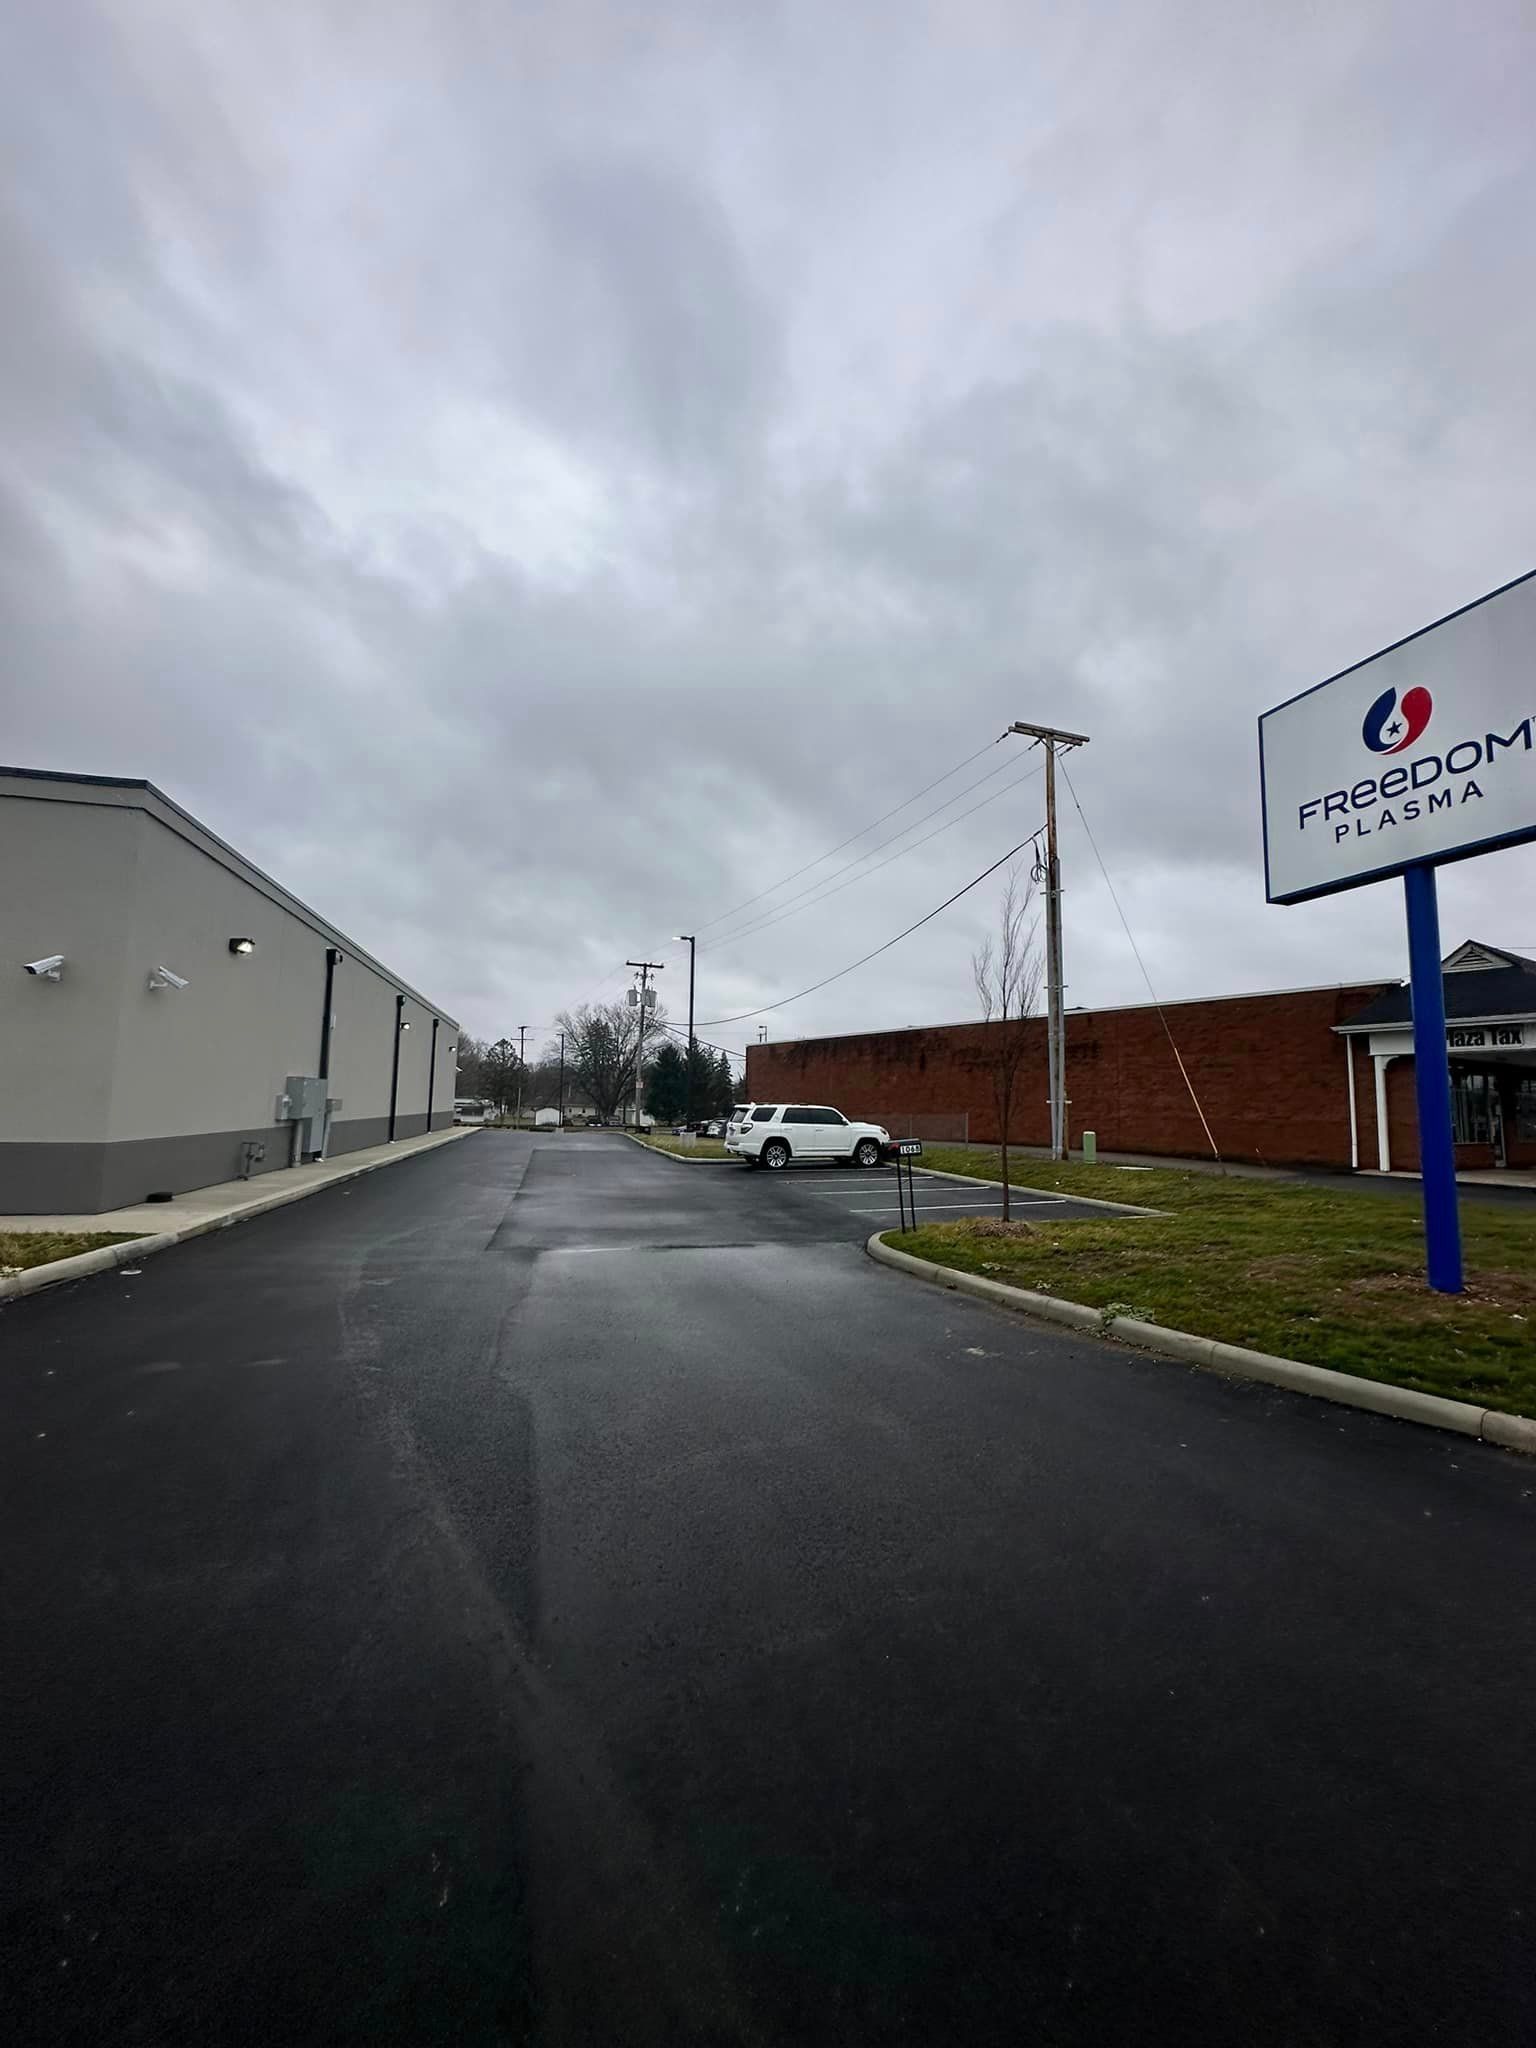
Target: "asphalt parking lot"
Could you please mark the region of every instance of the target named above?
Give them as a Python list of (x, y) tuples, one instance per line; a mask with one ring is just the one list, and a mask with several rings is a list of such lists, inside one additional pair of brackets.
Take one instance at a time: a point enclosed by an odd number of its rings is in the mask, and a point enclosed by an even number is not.
[[(1, 1979), (17, 2044), (323, 2048), (893, 2048), (916, 2041), (1085, 2048), (1166, 2041), (1527, 2048), (1536, 2035), (1532, 1577), (1536, 1532), (1530, 1461), (1434, 1432), (1155, 1360), (910, 1281), (863, 1256), (895, 1183), (817, 1167), (778, 1175), (668, 1161), (616, 1135), (550, 1139), (486, 1132), (145, 1261), (0, 1308), (0, 1538), (15, 1566), (0, 1586)], [(926, 1176), (918, 1201), (974, 1200), (994, 1198)]]

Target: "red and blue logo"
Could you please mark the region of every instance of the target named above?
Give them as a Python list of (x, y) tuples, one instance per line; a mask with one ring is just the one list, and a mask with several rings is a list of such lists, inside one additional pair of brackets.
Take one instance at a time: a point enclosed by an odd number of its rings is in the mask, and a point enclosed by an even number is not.
[(1377, 698), (1367, 712), (1362, 725), (1362, 735), (1365, 745), (1374, 752), (1387, 755), (1400, 753), (1415, 743), (1425, 731), (1432, 715), (1433, 701), (1430, 692), (1421, 685), (1407, 690), (1399, 703), (1397, 690), (1390, 688)]

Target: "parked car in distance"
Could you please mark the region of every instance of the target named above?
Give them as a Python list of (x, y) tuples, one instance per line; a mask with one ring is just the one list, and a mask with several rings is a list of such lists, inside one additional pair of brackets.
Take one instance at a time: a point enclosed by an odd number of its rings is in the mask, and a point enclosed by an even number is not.
[(454, 1101), (453, 1119), (456, 1124), (479, 1124), (491, 1120), (494, 1115), (494, 1105), (472, 1098), (461, 1098)]
[(892, 1141), (883, 1126), (851, 1121), (830, 1105), (758, 1104), (736, 1109), (724, 1139), (727, 1152), (770, 1170), (781, 1170), (793, 1160), (829, 1160), (868, 1168), (880, 1165)]

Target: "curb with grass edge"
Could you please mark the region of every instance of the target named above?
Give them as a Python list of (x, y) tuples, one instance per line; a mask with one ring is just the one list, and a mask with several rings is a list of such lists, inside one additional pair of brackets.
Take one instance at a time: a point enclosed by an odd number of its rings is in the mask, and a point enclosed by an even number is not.
[(705, 1164), (717, 1166), (738, 1165), (744, 1163), (735, 1156), (704, 1155), (700, 1156), (674, 1152), (654, 1144), (647, 1143), (644, 1138), (626, 1130), (621, 1134), (651, 1155), (684, 1164)]
[(865, 1250), (874, 1260), (938, 1286), (1104, 1338), (1110, 1338), (1188, 1364), (1485, 1441), (1499, 1447), (1536, 1455), (1536, 1420), (1362, 1378), (1171, 1329), (1020, 1288), (918, 1258), (884, 1242), (880, 1232), (868, 1239)]

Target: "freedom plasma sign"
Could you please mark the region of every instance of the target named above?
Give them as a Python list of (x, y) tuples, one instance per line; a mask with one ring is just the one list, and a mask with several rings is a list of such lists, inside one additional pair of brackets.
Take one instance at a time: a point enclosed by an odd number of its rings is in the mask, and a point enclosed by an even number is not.
[(1536, 838), (1536, 576), (1535, 571), (1288, 701), (1259, 718), (1259, 737), (1267, 900), (1294, 902), (1371, 882), (1422, 864), (1439, 864)]

